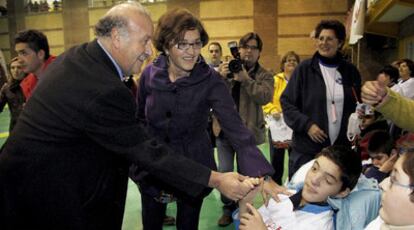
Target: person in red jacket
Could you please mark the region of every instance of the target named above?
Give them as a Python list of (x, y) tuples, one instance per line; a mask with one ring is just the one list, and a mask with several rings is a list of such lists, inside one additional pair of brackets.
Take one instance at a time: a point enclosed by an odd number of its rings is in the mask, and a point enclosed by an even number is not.
[(27, 101), (30, 97), (37, 84), (38, 81), (41, 74), (47, 67), (56, 57), (49, 54), (49, 47), (47, 37), (41, 32), (37, 30), (25, 30), (18, 32), (14, 39), (15, 45), (15, 51), (17, 52), (19, 60), (22, 65), (22, 70), (29, 75), (20, 83), (24, 95)]

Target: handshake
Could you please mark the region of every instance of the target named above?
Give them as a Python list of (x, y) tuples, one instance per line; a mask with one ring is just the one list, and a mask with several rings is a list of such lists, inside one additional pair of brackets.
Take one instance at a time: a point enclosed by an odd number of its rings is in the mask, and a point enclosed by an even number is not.
[(258, 187), (258, 186), (262, 186), (262, 194), (266, 203), (269, 199), (271, 197), (277, 201), (279, 201), (278, 194), (282, 193), (288, 195), (290, 194), (285, 187), (279, 185), (271, 179), (268, 180), (263, 178), (249, 178), (251, 177), (241, 175), (235, 172), (223, 173), (212, 171), (209, 183), (209, 187), (215, 188), (221, 192), (224, 195), (230, 199), (237, 201), (243, 198), (252, 190)]

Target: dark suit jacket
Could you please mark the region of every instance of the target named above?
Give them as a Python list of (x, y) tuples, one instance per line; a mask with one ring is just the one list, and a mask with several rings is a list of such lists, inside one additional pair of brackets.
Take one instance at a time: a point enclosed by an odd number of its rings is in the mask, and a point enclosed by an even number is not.
[(27, 104), (14, 131), (3, 148), (0, 158), (0, 229), (121, 229), (127, 185), (128, 167), (132, 162), (158, 178), (194, 196), (198, 195), (209, 182), (210, 169), (189, 160), (180, 155), (176, 155), (149, 137), (144, 129), (135, 119), (136, 105), (130, 91), (121, 81), (113, 64), (96, 41), (75, 47), (60, 56), (48, 68), (42, 77), (31, 99)]

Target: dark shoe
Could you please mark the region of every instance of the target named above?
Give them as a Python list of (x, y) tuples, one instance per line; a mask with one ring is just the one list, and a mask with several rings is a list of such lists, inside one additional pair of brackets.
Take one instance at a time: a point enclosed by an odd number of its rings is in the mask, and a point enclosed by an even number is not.
[(163, 225), (170, 226), (176, 225), (175, 224), (175, 218), (171, 216), (168, 216), (166, 215), (163, 220)]
[(233, 221), (232, 217), (228, 215), (223, 214), (218, 221), (218, 225), (221, 227), (224, 227), (230, 225)]

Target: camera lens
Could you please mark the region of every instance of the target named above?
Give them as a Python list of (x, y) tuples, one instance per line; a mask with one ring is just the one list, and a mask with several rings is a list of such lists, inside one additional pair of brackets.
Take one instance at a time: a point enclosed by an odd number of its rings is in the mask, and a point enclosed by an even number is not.
[(229, 70), (233, 73), (237, 73), (241, 71), (242, 69), (242, 64), (240, 60), (238, 59), (234, 59), (229, 62)]

